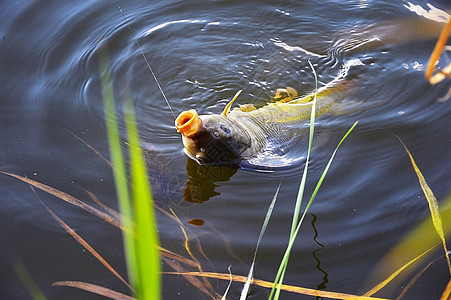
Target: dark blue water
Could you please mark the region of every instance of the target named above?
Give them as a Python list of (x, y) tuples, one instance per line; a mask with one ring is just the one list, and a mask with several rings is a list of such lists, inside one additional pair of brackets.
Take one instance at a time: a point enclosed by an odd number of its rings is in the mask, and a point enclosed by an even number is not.
[[(361, 295), (369, 289), (367, 276), (390, 249), (428, 214), (428, 207), (407, 156), (395, 135), (399, 136), (409, 148), (439, 201), (451, 190), (451, 103), (437, 101), (448, 93), (450, 81), (431, 87), (424, 78), (424, 70), (442, 24), (419, 16), (420, 9), (431, 10), (424, 1), (284, 1), (280, 2), (204, 1), (117, 1), (35, 1), (7, 2), (0, 4), (0, 117), (1, 131), (0, 169), (44, 183), (92, 204), (86, 190), (111, 207), (117, 208), (112, 172), (108, 164), (74, 135), (108, 158), (108, 149), (99, 77), (98, 54), (100, 45), (107, 45), (117, 101), (122, 102), (120, 94), (129, 91), (134, 101), (141, 138), (148, 155), (148, 167), (156, 203), (163, 210), (173, 209), (188, 231), (196, 257), (206, 271), (226, 273), (230, 264), (234, 274), (247, 275), (262, 223), (272, 197), (282, 180), (280, 195), (257, 257), (255, 277), (272, 281), (286, 246), (303, 165), (272, 172), (262, 172), (199, 166), (188, 159), (182, 150), (181, 139), (174, 127), (174, 118), (155, 82), (145, 60), (149, 61), (175, 113), (195, 107), (202, 114), (219, 113), (238, 89), (244, 90), (238, 102), (265, 105), (279, 87), (291, 86), (304, 93), (312, 92), (315, 84), (308, 60), (314, 64), (321, 86), (331, 81), (352, 61), (348, 75), (355, 79), (349, 96), (317, 122), (306, 195), (310, 195), (333, 150), (349, 127), (358, 119), (360, 123), (342, 146), (310, 211), (293, 250), (285, 282), (295, 285)], [(2, 175), (0, 179), (0, 252), (0, 299), (26, 299), (31, 298), (12, 268), (12, 261), (20, 260), (49, 299), (96, 299), (100, 297), (75, 289), (50, 286), (56, 280), (77, 280), (97, 284), (128, 294), (127, 288), (66, 233), (50, 216), (39, 201), (43, 201), (96, 249), (125, 277), (126, 273), (120, 231), (97, 218), (43, 192), (34, 193), (26, 184)], [(442, 259), (429, 270), (409, 292), (408, 299), (438, 299), (450, 277)], [(184, 236), (177, 223), (162, 213), (158, 213), (158, 225), (162, 246), (185, 257)], [(163, 299), (210, 299), (180, 276), (164, 275)], [(255, 286), (249, 299), (264, 299), (269, 291)], [(222, 295), (228, 282), (212, 280), (214, 291)], [(234, 283), (229, 298), (238, 299), (242, 285)], [(450, 8), (447, 1), (432, 1), (432, 7), (445, 10)], [(398, 286), (380, 296), (395, 297), (403, 290)], [(282, 299), (303, 299), (309, 297), (286, 293)], [(193, 219), (205, 220), (201, 227), (187, 223)], [(196, 248), (196, 240), (201, 245), (207, 259)], [(174, 270), (165, 263), (164, 271)]]

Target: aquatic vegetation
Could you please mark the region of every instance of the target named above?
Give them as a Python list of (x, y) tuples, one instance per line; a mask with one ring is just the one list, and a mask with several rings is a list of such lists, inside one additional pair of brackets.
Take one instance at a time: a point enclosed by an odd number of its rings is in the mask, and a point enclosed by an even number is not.
[[(418, 264), (428, 258), (434, 249), (440, 244), (442, 245), (450, 274), (451, 274), (450, 252), (447, 247), (446, 238), (451, 232), (451, 195), (447, 196), (443, 203), (444, 208), (440, 211), (439, 204), (437, 200), (409, 150), (400, 137), (396, 136), (399, 140), (404, 148), (409, 158), (421, 188), (428, 203), (430, 214), (430, 218), (425, 219), (388, 253), (376, 268), (375, 273), (385, 273), (395, 266), (399, 267), (383, 281), (364, 294), (370, 296), (397, 279), (399, 283), (402, 279), (406, 277), (414, 270), (406, 271), (409, 266)], [(451, 63), (439, 69), (440, 58), (445, 49), (446, 43), (451, 32), (451, 19), (449, 15), (445, 14), (448, 20), (442, 30), (430, 57), (425, 72), (425, 76), (432, 86), (451, 76)], [(410, 288), (419, 278), (436, 260), (433, 260), (413, 277), (398, 297), (398, 299), (402, 298)], [(447, 285), (440, 299), (449, 299), (451, 292), (451, 279)], [(451, 88), (447, 95), (440, 100), (447, 100), (451, 94)], [(429, 234), (434, 230), (437, 234)], [(405, 263), (406, 259), (410, 260)]]
[[(3, 174), (14, 178), (26, 183), (32, 188), (37, 188), (50, 194), (68, 203), (78, 207), (92, 214), (118, 228), (123, 230), (125, 229), (120, 220), (114, 216), (120, 213), (115, 212), (111, 215), (105, 213), (64, 192), (57, 190), (49, 186), (27, 178), (6, 172), (0, 172)], [(61, 227), (65, 229), (73, 238), (87, 250), (101, 263), (121, 281), (128, 287), (133, 290), (129, 283), (123, 278), (119, 274), (105, 259), (65, 222), (54, 213), (35, 193), (36, 196), (49, 213)], [(63, 281), (52, 284), (55, 286), (62, 286), (81, 287), (85, 284), (89, 285), (91, 290), (94, 285), (86, 283), (79, 282), (75, 284), (72, 282)], [(99, 287), (100, 291), (94, 289), (93, 292), (104, 295), (105, 288)], [(115, 293), (117, 292), (111, 291)]]
[(240, 299), (245, 300), (247, 297), (253, 277), (254, 267), (258, 250), (258, 248), (260, 244), (267, 227), (278, 196), (281, 184), (282, 183), (280, 183), (274, 195), (270, 205), (267, 212), (258, 238), (253, 257), (251, 266), (248, 275), (247, 279), (243, 288), (242, 291)]
[(112, 81), (109, 68), (107, 48), (103, 46), (99, 54), (102, 90), (105, 109), (106, 121), (116, 187), (124, 228), (123, 233), (124, 245), (130, 281), (140, 299), (161, 299), (161, 266), (159, 253), (157, 248), (159, 244), (155, 217), (153, 209), (153, 202), (142, 150), (140, 144), (132, 104), (129, 98), (124, 112), (129, 143), (130, 161), (131, 190), (129, 189), (125, 164), (122, 154), (121, 144), (116, 117), (116, 112)]
[(447, 40), (451, 33), (451, 17), (448, 16), (448, 22), (444, 26), (440, 35), (432, 52), (426, 68), (425, 75), (431, 84), (436, 84), (442, 81), (446, 78), (451, 76), (451, 62), (442, 69), (437, 69), (437, 65), (440, 59), (440, 57), (445, 48)]
[[(336, 153), (341, 144), (352, 131), (357, 124), (357, 122), (352, 126), (338, 144), (322, 174), (301, 217), (300, 217), (300, 209), (302, 202), (307, 176), (309, 161), (313, 140), (316, 111), (315, 113), (317, 97), (315, 92), (311, 111), (310, 124), (309, 145), (308, 143), (307, 157), (300, 185), (293, 215), (292, 223), (288, 245), (276, 276), (272, 290), (269, 299), (278, 299), (280, 294), (280, 289), (288, 264), (290, 253), (301, 226), (306, 214), (314, 199), (326, 175)], [(309, 61), (309, 63), (315, 77), (316, 87), (318, 82), (315, 69)]]
[[(415, 161), (412, 155), (404, 143), (397, 137), (402, 144), (411, 162), (413, 168), (418, 178), (418, 181), (428, 203), (430, 210), (430, 217), (428, 217), (419, 224), (402, 240), (389, 251), (375, 269), (371, 277), (379, 278), (383, 274), (389, 273), (394, 269), (396, 270), (384, 280), (368, 291), (365, 295), (370, 296), (374, 294), (391, 283), (401, 284), (402, 280), (414, 271), (416, 266), (430, 257), (433, 252), (440, 244), (442, 245), (450, 274), (451, 272), (449, 257), (450, 252), (446, 245), (446, 238), (451, 232), (451, 195), (448, 195), (442, 204), (442, 210), (440, 211), (438, 202)], [(416, 275), (411, 280), (401, 293), (398, 299), (405, 295), (408, 290), (432, 263), (436, 262), (436, 259), (431, 259), (433, 260)], [(449, 283), (443, 293), (442, 299), (449, 299)], [(437, 234), (430, 234), (433, 230)]]
[[(409, 267), (419, 261), (436, 247), (434, 245), (433, 247), (422, 253), (405, 264), (403, 265), (393, 273), (384, 280), (364, 294), (366, 296), (371, 296), (378, 292), (380, 290), (387, 286), (390, 283), (404, 271)], [(403, 291), (404, 294), (408, 288), (406, 287)], [(400, 298), (402, 294), (401, 294), (399, 298)]]
[[(378, 297), (361, 296), (359, 295), (336, 292), (333, 292), (290, 285), (285, 284), (281, 284), (280, 289), (287, 292), (304, 295), (315, 297), (321, 297), (333, 299), (343, 299), (366, 300), (387, 300), (389, 299)], [(201, 277), (218, 279), (226, 281), (229, 281), (231, 275), (233, 283), (234, 282), (246, 283), (249, 277), (232, 274), (232, 275), (223, 273), (207, 272), (166, 272), (165, 274), (169, 275), (173, 275), (196, 276)], [(272, 289), (274, 283), (267, 281), (254, 278), (253, 277), (252, 284), (258, 286), (268, 289)]]
[[(95, 209), (79, 200), (73, 197), (51, 187), (23, 177), (7, 173), (3, 173), (16, 178), (56, 196), (72, 204), (82, 208), (105, 220), (124, 231), (125, 239), (130, 239), (132, 243), (126, 251), (133, 251), (129, 249), (137, 248), (137, 239), (141, 239), (143, 233), (136, 230), (136, 223), (131, 221), (129, 225), (126, 224), (126, 215), (131, 213), (137, 206), (126, 208), (121, 215), (115, 213), (111, 214), (106, 214), (99, 210)], [(186, 233), (184, 228), (180, 223), (180, 227), (185, 237), (185, 249), (190, 257), (191, 265), (197, 268), (198, 272), (188, 272), (163, 257), (171, 257), (171, 260), (175, 258), (181, 261), (177, 256), (164, 249), (160, 249), (164, 260), (176, 270), (174, 274), (178, 274), (186, 277), (193, 285), (198, 287), (205, 294), (214, 294), (213, 289), (206, 279), (210, 273), (204, 272), (199, 262), (195, 257), (190, 248), (188, 235)], [(118, 194), (124, 194), (127, 198), (131, 194), (128, 190), (128, 183), (120, 147), (114, 151), (120, 151), (112, 155), (113, 160), (112, 165), (113, 171), (118, 173), (115, 178), (118, 183), (125, 190), (118, 190)], [(264, 281), (260, 281), (252, 277), (253, 269), (259, 244), (262, 239), (264, 233), (277, 197), (276, 191), (264, 222), (254, 254), (254, 259), (249, 272), (242, 295), (243, 300), (246, 296), (251, 283), (269, 287)], [(60, 286), (75, 287), (110, 297), (126, 298), (129, 297), (107, 289), (87, 283), (68, 281), (55, 282), (54, 286)], [(66, 224), (53, 213), (49, 209), (49, 213), (53, 215), (60, 225), (68, 232), (114, 274), (129, 286), (127, 282), (87, 243)], [(281, 280), (278, 285), (279, 290), (281, 289), (310, 294), (323, 295), (335, 298), (354, 298), (358, 296), (318, 291), (281, 285)], [(140, 149), (135, 129), (131, 128), (127, 128), (128, 132), (131, 137), (129, 149), (133, 152), (131, 146), (135, 149)], [(147, 298), (142, 296), (141, 284), (135, 282), (142, 279), (130, 277), (134, 289), (139, 297)], [(109, 126), (116, 126), (113, 128), (109, 128), (110, 133), (118, 148), (119, 142), (119, 137), (116, 131), (117, 127), (114, 120)], [(313, 135), (316, 96), (312, 105), (311, 116), (311, 135)], [(136, 257), (140, 254), (138, 250), (137, 253), (128, 258), (130, 265), (140, 259)], [(111, 110), (108, 115), (114, 117), (114, 102), (108, 104)], [(150, 196), (150, 190), (144, 192), (144, 196), (140, 195), (139, 198), (147, 200)], [(199, 282), (193, 278), (199, 274), (203, 274), (204, 282)], [(108, 79), (104, 79), (104, 91), (110, 89)], [(325, 176), (332, 160), (328, 164), (318, 186), (318, 188)], [(145, 174), (137, 174), (134, 176), (144, 178), (147, 185), (146, 175)], [(134, 124), (132, 115), (128, 115), (128, 120), (130, 124)], [(305, 212), (295, 231), (297, 233), (305, 215)], [(140, 266), (132, 266), (129, 272), (135, 271)], [(136, 188), (137, 182), (132, 180), (131, 184), (133, 188)], [(342, 140), (336, 149), (333, 155), (334, 156), (338, 148), (347, 135)], [(171, 211), (173, 218), (177, 220), (175, 213)], [(142, 153), (133, 153), (142, 157)], [(144, 168), (143, 163), (140, 168), (142, 172)], [(120, 165), (116, 165), (115, 160), (120, 162)], [(146, 265), (151, 271), (150, 263)], [(350, 133), (356, 124), (347, 132)], [(154, 248), (155, 244), (147, 243)], [(291, 246), (294, 239), (290, 239)], [(314, 197), (314, 194), (309, 204), (310, 205)], [(137, 271), (137, 275), (143, 275)], [(130, 164), (133, 165), (133, 159)], [(122, 217), (117, 219), (118, 215)], [(311, 148), (310, 142), (309, 153)], [(148, 222), (145, 226), (149, 226)], [(134, 217), (129, 216), (130, 219)], [(317, 188), (314, 193), (316, 194)], [(149, 207), (143, 209), (149, 209)]]
[(46, 300), (47, 298), (43, 293), (32, 277), (27, 269), (20, 260), (15, 260), (13, 263), (13, 267), (17, 275), (26, 288), (29, 293), (33, 298), (35, 300)]
[(447, 261), (448, 267), (451, 276), (451, 265), (449, 257), (449, 252), (447, 248), (446, 243), (445, 236), (440, 213), (439, 209), (439, 205), (431, 189), (427, 184), (425, 179), (423, 175), (416, 164), (414, 159), (410, 152), (405, 145), (401, 141), (410, 159), (416, 174), (417, 174), (420, 185), (428, 202), (429, 207), (433, 224), (436, 231), (442, 243)]

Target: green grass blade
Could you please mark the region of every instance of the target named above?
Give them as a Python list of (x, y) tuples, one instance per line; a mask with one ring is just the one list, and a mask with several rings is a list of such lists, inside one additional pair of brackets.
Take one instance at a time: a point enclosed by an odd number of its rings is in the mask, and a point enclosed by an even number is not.
[(313, 72), (315, 79), (315, 90), (314, 97), (312, 105), (310, 122), (309, 139), (307, 153), (306, 162), (304, 168), (303, 174), (297, 196), (294, 214), (293, 215), (292, 225), (291, 227), (290, 236), (293, 234), (299, 219), (300, 212), (300, 208), (302, 203), (303, 194), (305, 189), (305, 184), (306, 180), (310, 156), (313, 140), (314, 132), (315, 116), (317, 95), (318, 85), (317, 75), (315, 70), (309, 59), (309, 64)]
[[(313, 140), (315, 119), (316, 105), (318, 85), (318, 81), (316, 72), (313, 66), (309, 60), (308, 62), (313, 72), (315, 79), (315, 90), (314, 97), (312, 105), (310, 121), (309, 138), (306, 161), (300, 185), (297, 196), (292, 222), (290, 233), (290, 241), (295, 233), (296, 228), (299, 218), (303, 195), (304, 193), (310, 156)], [(280, 287), (283, 281), (284, 275), (285, 273), (287, 260), (283, 259), (280, 266), (275, 278), (274, 285), (272, 289), (270, 294), (269, 299), (273, 298), (278, 299), (280, 292)], [(290, 248), (289, 250), (287, 246), (287, 251), (285, 254), (289, 256)]]
[(161, 262), (159, 252), (157, 248), (159, 244), (156, 224), (156, 220), (153, 208), (153, 201), (142, 150), (140, 146), (139, 139), (133, 107), (132, 103), (127, 101), (128, 105), (125, 111), (126, 127), (129, 140), (131, 175), (133, 190), (133, 198), (136, 226), (136, 233), (139, 238), (135, 240), (135, 245), (137, 253), (137, 260), (140, 282), (140, 298), (154, 300), (161, 299)]
[(127, 265), (131, 282), (141, 299), (160, 299), (161, 281), (160, 275), (161, 263), (159, 254), (157, 250), (158, 238), (155, 222), (151, 192), (142, 151), (140, 147), (132, 105), (125, 110), (126, 127), (129, 141), (131, 176), (133, 189), (131, 194), (128, 188), (127, 176), (118, 127), (112, 81), (108, 61), (108, 54), (104, 46), (99, 53), (99, 59), (101, 71), (101, 80), (110, 150), (113, 165), (113, 169), (120, 209), (124, 217), (123, 221), (125, 229), (123, 234)]
[[(324, 170), (317, 184), (309, 202), (306, 208), (306, 211), (310, 205), (315, 197), (326, 175), (335, 156), (339, 148), (344, 141), (357, 125), (359, 121), (356, 121), (347, 132), (340, 141), (339, 143), (335, 149)], [(304, 216), (306, 212), (305, 210), (304, 214)]]
[(265, 217), (265, 219), (260, 232), (254, 253), (253, 259), (248, 275), (247, 279), (242, 291), (241, 295), (240, 300), (244, 300), (248, 297), (247, 296), (253, 276), (253, 272), (256, 259), (257, 251), (267, 227), (274, 207), (277, 199), (281, 184), (282, 183), (280, 183), (274, 195)]
[(138, 291), (138, 280), (137, 276), (138, 272), (136, 264), (135, 250), (135, 246), (133, 234), (134, 230), (133, 215), (129, 190), (128, 191), (127, 173), (121, 147), (121, 143), (118, 126), (112, 80), (109, 64), (109, 59), (107, 45), (103, 45), (99, 50), (99, 56), (98, 54), (100, 68), (102, 93), (105, 115), (111, 161), (113, 165), (113, 171), (117, 195), (119, 203), (119, 207), (123, 217), (122, 221), (125, 229), (123, 232), (124, 248), (129, 276), (129, 279), (133, 287)]
[(347, 137), (354, 129), (358, 123), (358, 121), (356, 121), (342, 138), (332, 154), (320, 178), (317, 184), (307, 205), (302, 216), (295, 233), (296, 233), (295, 238), (303, 221), (308, 210), (317, 194), (318, 191), (321, 186), (324, 179), (327, 174), (331, 164), (339, 148), (343, 142)]
[[(321, 186), (324, 179), (337, 152), (339, 148), (343, 142), (354, 129), (358, 123), (358, 121), (356, 121), (347, 132), (340, 141), (330, 158), (320, 178), (304, 211), (295, 229), (294, 234), (290, 238), (288, 245), (277, 274), (275, 282), (279, 284), (276, 291), (274, 293), (274, 299), (278, 299), (280, 292), (280, 287), (282, 283), (287, 265), (290, 253), (301, 226), (306, 214), (314, 199), (318, 191)], [(272, 290), (269, 299), (272, 299), (273, 292)]]

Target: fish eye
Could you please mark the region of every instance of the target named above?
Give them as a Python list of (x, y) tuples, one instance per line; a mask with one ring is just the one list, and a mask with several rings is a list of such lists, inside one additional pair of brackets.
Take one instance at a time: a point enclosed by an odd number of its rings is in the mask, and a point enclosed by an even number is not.
[(215, 129), (211, 134), (212, 134), (213, 138), (218, 139), (225, 138), (229, 138), (231, 135), (231, 131), (229, 127), (225, 125), (220, 125), (219, 128)]
[(221, 125), (220, 128), (226, 135), (230, 135), (231, 131), (230, 130), (227, 126), (223, 125)]

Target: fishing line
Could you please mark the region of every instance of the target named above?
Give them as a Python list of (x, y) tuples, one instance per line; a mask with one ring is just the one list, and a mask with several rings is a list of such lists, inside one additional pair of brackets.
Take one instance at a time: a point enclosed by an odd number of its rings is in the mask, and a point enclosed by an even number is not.
[[(144, 59), (146, 64), (152, 75), (160, 91), (170, 110), (175, 121), (176, 117), (172, 108), (160, 84), (149, 62), (149, 61), (143, 51), (138, 39), (136, 39), (135, 42), (140, 52)], [(116, 1), (116, 4), (128, 28), (132, 35), (133, 36), (134, 36), (134, 32), (129, 24), (129, 20), (128, 19), (125, 15), (120, 5)]]

